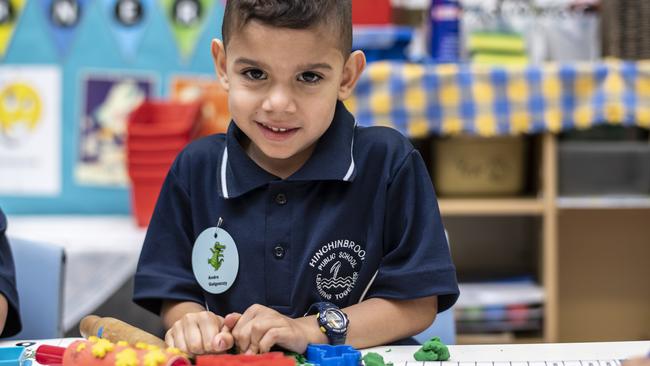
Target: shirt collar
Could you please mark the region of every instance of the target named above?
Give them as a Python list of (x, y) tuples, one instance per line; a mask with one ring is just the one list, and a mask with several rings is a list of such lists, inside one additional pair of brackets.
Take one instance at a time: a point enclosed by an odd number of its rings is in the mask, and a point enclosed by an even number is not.
[[(318, 141), (313, 153), (304, 165), (285, 181), (316, 181), (321, 180), (344, 181), (352, 181), (356, 174), (356, 168), (352, 152), (354, 143), (354, 131), (356, 124), (352, 115), (347, 111), (342, 102), (338, 101), (332, 123)], [(219, 192), (222, 198), (235, 198), (264, 185), (280, 179), (259, 167), (254, 161), (249, 158), (240, 142), (244, 136), (242, 131), (231, 121), (226, 136), (226, 143), (223, 151), (218, 174), (220, 187)]]

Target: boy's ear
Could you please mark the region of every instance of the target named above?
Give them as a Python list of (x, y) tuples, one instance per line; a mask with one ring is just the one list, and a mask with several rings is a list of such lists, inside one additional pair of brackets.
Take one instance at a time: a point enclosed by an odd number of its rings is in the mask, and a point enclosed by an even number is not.
[(229, 90), (229, 83), (227, 75), (227, 64), (225, 51), (225, 47), (222, 41), (217, 39), (213, 39), (211, 43), (211, 51), (215, 68), (216, 73), (219, 81), (223, 88), (227, 91)]
[(343, 67), (343, 73), (338, 93), (338, 100), (346, 100), (352, 93), (357, 82), (365, 67), (366, 63), (365, 56), (362, 51), (358, 50), (351, 53)]

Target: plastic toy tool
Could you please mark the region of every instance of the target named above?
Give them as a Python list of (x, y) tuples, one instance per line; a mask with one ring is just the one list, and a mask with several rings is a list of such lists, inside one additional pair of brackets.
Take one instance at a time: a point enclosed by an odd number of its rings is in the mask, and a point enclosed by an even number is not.
[(162, 349), (153, 345), (141, 344), (130, 346), (125, 342), (114, 344), (107, 340), (94, 337), (90, 340), (75, 341), (66, 348), (46, 345), (39, 346), (35, 353), (35, 361), (42, 365), (53, 366), (106, 366), (138, 364), (143, 365), (170, 366), (191, 366), (190, 361), (179, 351), (175, 349)]
[(280, 352), (271, 352), (259, 355), (230, 355), (226, 354), (222, 355), (208, 355), (198, 356), (196, 360), (196, 366), (295, 366), (296, 364), (294, 358), (285, 356)]
[(361, 352), (349, 345), (336, 345), (336, 346), (324, 344), (309, 344), (306, 353), (307, 363), (308, 363), (318, 366), (357, 366), (360, 364)]
[(0, 366), (20, 366), (25, 364), (25, 347), (13, 346), (15, 347), (0, 347)]

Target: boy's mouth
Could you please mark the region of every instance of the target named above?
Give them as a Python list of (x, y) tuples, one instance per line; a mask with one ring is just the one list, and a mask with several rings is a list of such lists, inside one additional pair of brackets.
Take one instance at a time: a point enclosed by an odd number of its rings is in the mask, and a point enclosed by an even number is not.
[(270, 139), (275, 140), (283, 140), (288, 138), (294, 134), (299, 128), (291, 128), (279, 127), (271, 126), (261, 122), (256, 122), (260, 128), (264, 136)]

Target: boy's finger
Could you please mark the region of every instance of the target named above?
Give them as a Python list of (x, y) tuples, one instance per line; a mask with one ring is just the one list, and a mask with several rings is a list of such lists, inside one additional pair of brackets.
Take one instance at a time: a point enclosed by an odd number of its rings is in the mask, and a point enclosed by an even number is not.
[(236, 324), (242, 316), (242, 314), (238, 313), (234, 312), (236, 313), (231, 313), (227, 315), (224, 319), (224, 326), (228, 328), (229, 329), (234, 329), (234, 328)]
[(174, 327), (175, 329), (169, 333), (171, 334), (173, 339), (172, 342), (173, 343), (175, 347), (186, 353), (190, 353), (190, 352), (185, 342), (185, 338), (183, 333), (182, 330), (182, 326), (179, 324), (175, 324)]
[(282, 329), (278, 328), (270, 328), (259, 341), (259, 349), (260, 353), (264, 353), (269, 352), (272, 347), (286, 338), (284, 333), (283, 333)]
[[(187, 350), (188, 351), (193, 354), (197, 354), (197, 355), (205, 353), (203, 346), (202, 336), (198, 324), (191, 322), (185, 322), (183, 328), (183, 336)], [(177, 339), (181, 337), (176, 337)]]
[(224, 352), (230, 349), (234, 346), (234, 338), (230, 332), (229, 328), (226, 326), (224, 326), (219, 334), (218, 334), (213, 338), (212, 345), (216, 352)]
[(213, 339), (219, 331), (219, 324), (217, 318), (208, 318), (207, 320), (203, 321), (198, 324), (199, 327), (203, 351), (207, 353), (218, 351), (212, 347), (212, 342)]
[(167, 331), (165, 335), (165, 342), (168, 347), (175, 347), (172, 334), (171, 335), (172, 331), (171, 329)]

